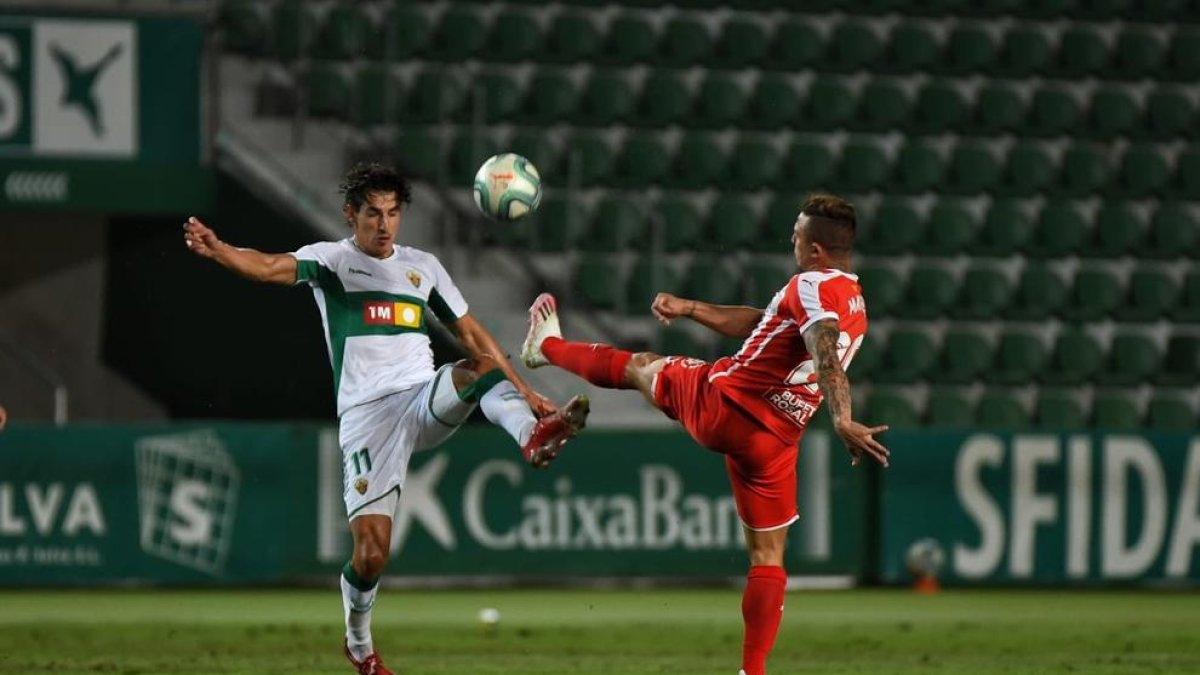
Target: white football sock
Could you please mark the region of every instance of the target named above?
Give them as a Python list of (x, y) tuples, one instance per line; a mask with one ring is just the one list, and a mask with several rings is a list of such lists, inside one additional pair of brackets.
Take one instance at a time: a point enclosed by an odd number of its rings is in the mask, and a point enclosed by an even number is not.
[(350, 584), (344, 576), (340, 576), (346, 631), (347, 645), (352, 656), (359, 662), (374, 652), (370, 629), (371, 613), (378, 588), (378, 584), (367, 591), (361, 591)]
[(531, 436), (537, 420), (524, 397), (509, 380), (504, 380), (493, 386), (480, 400), (480, 407), (489, 421), (501, 427), (514, 438), (519, 446), (524, 446)]

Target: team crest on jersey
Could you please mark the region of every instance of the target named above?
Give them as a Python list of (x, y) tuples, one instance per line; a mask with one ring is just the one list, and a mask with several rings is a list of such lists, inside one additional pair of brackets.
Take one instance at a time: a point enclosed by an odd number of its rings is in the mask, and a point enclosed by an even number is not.
[(368, 481), (364, 478), (360, 478), (355, 481), (354, 486), (355, 489), (360, 495), (365, 494), (368, 488)]
[(420, 288), (422, 281), (422, 277), (416, 271), (410, 270), (407, 273), (407, 277), (411, 284), (416, 288)]

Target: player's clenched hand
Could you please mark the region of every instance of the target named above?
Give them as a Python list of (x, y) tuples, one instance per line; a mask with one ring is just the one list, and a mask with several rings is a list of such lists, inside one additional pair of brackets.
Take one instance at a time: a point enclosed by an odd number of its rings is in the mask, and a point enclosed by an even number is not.
[(557, 411), (557, 407), (548, 399), (539, 393), (531, 389), (526, 389), (521, 392), (526, 399), (535, 416), (539, 418), (552, 414)]
[(835, 423), (835, 430), (842, 439), (852, 457), (852, 464), (858, 464), (864, 454), (869, 455), (885, 467), (888, 467), (890, 452), (884, 446), (874, 439), (874, 435), (887, 431), (889, 427), (885, 425), (870, 427), (851, 420), (843, 423)]
[(669, 293), (658, 293), (652, 303), (651, 310), (655, 317), (664, 324), (669, 325), (671, 320), (683, 316), (690, 316), (696, 302), (681, 298)]
[(214, 256), (217, 247), (221, 242), (214, 232), (195, 217), (190, 217), (184, 225), (185, 235), (184, 234), (185, 243), (191, 251), (205, 258), (210, 258)]

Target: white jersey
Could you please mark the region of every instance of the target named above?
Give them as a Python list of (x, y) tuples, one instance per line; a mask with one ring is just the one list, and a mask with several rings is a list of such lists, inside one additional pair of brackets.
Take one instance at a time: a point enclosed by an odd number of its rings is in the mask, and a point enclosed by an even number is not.
[(428, 381), (434, 375), (433, 358), (427, 327), (427, 312), (432, 310), (443, 323), (456, 321), (468, 312), (467, 304), (436, 256), (417, 249), (395, 245), (393, 256), (380, 260), (359, 251), (351, 238), (335, 242), (320, 242), (305, 246), (292, 254), (297, 258), (297, 282), (310, 284), (324, 324), (326, 341), (332, 365), (339, 417), (349, 409)]

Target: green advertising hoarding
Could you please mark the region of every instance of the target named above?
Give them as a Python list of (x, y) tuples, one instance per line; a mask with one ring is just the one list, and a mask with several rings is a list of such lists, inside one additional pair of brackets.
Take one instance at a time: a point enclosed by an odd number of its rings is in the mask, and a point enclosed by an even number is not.
[[(270, 583), (335, 574), (351, 552), (342, 499), (341, 455), (332, 428), (223, 424), (129, 427), (16, 428), (0, 435), (0, 585), (144, 582), (190, 584)], [(726, 481), (722, 457), (695, 446), (683, 432), (589, 432), (576, 439), (549, 472), (526, 467), (511, 440), (497, 429), (472, 427), (460, 431), (441, 447), (414, 456), (394, 526), (392, 575), (516, 576), (543, 580), (561, 576), (737, 577), (748, 566), (741, 530)], [(801, 459), (801, 523), (793, 529), (787, 569), (794, 574), (859, 575), (866, 543), (864, 474), (851, 468), (825, 434), (812, 433)]]
[(14, 14), (0, 16), (0, 208), (23, 208), (154, 212), (164, 208), (192, 210), (212, 202), (210, 170), (202, 166), (201, 77), (204, 32), (201, 22), (182, 18), (153, 17), (136, 19), (55, 17)]
[(892, 583), (911, 579), (904, 565), (906, 549), (917, 540), (928, 536), (940, 542), (947, 556), (942, 576), (949, 583), (1030, 584), (1197, 583), (1200, 577), (1200, 436), (1177, 434), (1017, 434), (892, 432), (887, 438), (894, 459), (885, 476), (881, 505), (881, 578)]

